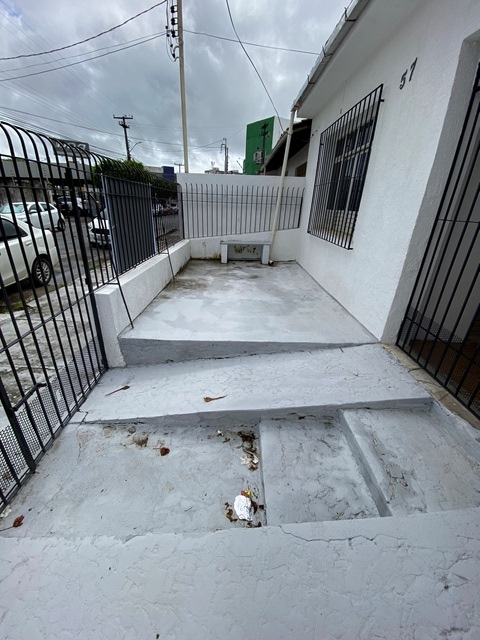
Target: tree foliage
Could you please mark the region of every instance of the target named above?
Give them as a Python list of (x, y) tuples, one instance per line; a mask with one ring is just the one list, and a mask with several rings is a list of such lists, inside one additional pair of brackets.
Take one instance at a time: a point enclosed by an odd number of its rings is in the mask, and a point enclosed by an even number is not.
[(92, 174), (93, 183), (97, 187), (101, 188), (101, 175), (118, 178), (135, 182), (151, 184), (153, 188), (155, 197), (159, 200), (166, 200), (172, 197), (176, 197), (177, 189), (176, 183), (154, 175), (148, 171), (142, 163), (134, 160), (116, 160), (108, 158), (103, 158), (93, 167)]

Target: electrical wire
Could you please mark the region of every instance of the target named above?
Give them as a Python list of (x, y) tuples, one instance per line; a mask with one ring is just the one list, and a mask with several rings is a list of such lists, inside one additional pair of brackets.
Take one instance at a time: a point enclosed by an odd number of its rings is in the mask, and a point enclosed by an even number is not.
[(13, 60), (23, 58), (27, 58), (50, 54), (68, 49), (90, 41), (109, 33), (123, 26), (141, 16), (166, 3), (168, 0), (162, 0), (162, 1), (139, 13), (133, 16), (121, 23), (90, 37), (77, 42), (47, 51), (29, 54), (24, 54), (8, 57), (0, 57), (0, 61)]
[(109, 135), (117, 137), (124, 138), (124, 134), (117, 134), (106, 132), (106, 131), (83, 125), (79, 124), (75, 124), (70, 122), (64, 122), (59, 120), (20, 110), (7, 107), (0, 107), (4, 111), (9, 111), (23, 115), (26, 115), (34, 118), (38, 118), (65, 125), (72, 126), (88, 130), (95, 132)]
[(244, 52), (254, 69), (261, 82), (277, 116), (282, 133), (284, 131), (279, 113), (268, 90), (264, 81), (254, 63), (247, 51), (237, 32), (233, 19), (230, 8), (229, 4), (229, 0), (226, 0), (226, 4), (231, 23), (236, 36), (238, 41), (242, 47)]
[[(89, 83), (86, 83), (82, 76), (81, 69), (75, 69), (60, 70), (60, 74), (68, 81), (68, 76), (85, 87), (87, 93), (91, 99), (100, 106), (109, 106), (109, 103), (113, 105), (116, 110), (117, 106), (108, 96), (102, 94)], [(30, 25), (22, 18), (22, 28), (5, 14), (4, 18), (14, 26), (16, 30), (21, 32), (22, 39), (14, 32), (14, 37), (23, 42), (23, 38), (27, 38), (37, 47), (41, 46), (38, 42), (44, 43), (48, 47), (53, 46)], [(46, 94), (36, 90), (32, 87), (27, 88), (24, 82), (13, 81), (9, 86), (9, 90), (12, 91), (12, 85), (17, 86), (24, 86), (29, 94), (43, 95), (45, 100), (50, 100), (53, 111), (58, 111), (56, 104), (47, 97)], [(63, 60), (57, 55), (50, 54), (47, 56), (53, 60), (43, 63), (49, 65), (53, 62)], [(36, 37), (35, 39), (29, 34), (27, 28), (34, 33)], [(8, 10), (9, 8), (4, 0), (0, 1)], [(34, 52), (33, 48), (29, 46), (29, 50)], [(27, 96), (28, 99), (33, 99)]]
[(143, 41), (132, 44), (128, 46), (124, 46), (118, 49), (82, 60), (53, 68), (13, 77), (0, 79), (0, 82), (6, 82), (14, 80), (36, 76), (71, 67), (114, 54), (115, 53), (129, 49), (154, 40), (166, 34), (164, 32), (158, 35), (152, 36)]
[[(245, 45), (269, 49), (274, 50), (297, 53), (312, 55), (318, 57), (321, 53), (302, 50), (272, 46), (249, 42), (243, 41), (244, 46)], [(206, 33), (189, 30), (184, 28), (182, 31), (197, 35), (200, 35), (216, 39), (237, 43), (239, 42), (239, 40)]]
[[(110, 136), (118, 137), (123, 139), (123, 134), (117, 134), (83, 125), (63, 122), (62, 121), (24, 111), (6, 107), (1, 107), (1, 111), (9, 111), (23, 115), (26, 115), (34, 118), (38, 118), (64, 125), (72, 126), (103, 134)], [(174, 143), (162, 141), (150, 140), (142, 138), (131, 137), (131, 141), (140, 141), (160, 145), (182, 147), (182, 143)], [(203, 148), (215, 145), (222, 141), (220, 139), (203, 145), (194, 146), (191, 148)], [(18, 117), (7, 115), (9, 119), (14, 119), (19, 124), (25, 127), (25, 123)], [(59, 135), (55, 131), (44, 129), (46, 131), (55, 135)]]
[[(59, 62), (72, 59), (110, 49), (112, 49), (137, 42), (140, 44), (145, 40), (152, 37), (165, 35), (165, 32), (159, 32), (143, 36), (127, 41), (103, 47), (86, 52), (75, 54), (54, 59), (55, 62)], [(0, 73), (11, 73), (19, 71), (23, 71), (30, 68), (44, 66), (52, 64), (52, 61), (48, 61), (44, 62), (40, 62), (29, 65), (1, 70)]]

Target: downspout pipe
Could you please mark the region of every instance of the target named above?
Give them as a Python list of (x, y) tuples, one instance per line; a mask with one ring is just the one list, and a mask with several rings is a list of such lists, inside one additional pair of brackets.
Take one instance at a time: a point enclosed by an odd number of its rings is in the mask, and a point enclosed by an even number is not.
[(295, 104), (291, 111), (289, 126), (287, 132), (287, 136), (281, 173), (279, 186), (277, 194), (276, 204), (272, 226), (270, 245), (270, 250), (272, 256), (275, 237), (278, 225), (281, 204), (288, 161), (291, 139), (293, 131), (293, 124), (297, 109), (297, 105)]

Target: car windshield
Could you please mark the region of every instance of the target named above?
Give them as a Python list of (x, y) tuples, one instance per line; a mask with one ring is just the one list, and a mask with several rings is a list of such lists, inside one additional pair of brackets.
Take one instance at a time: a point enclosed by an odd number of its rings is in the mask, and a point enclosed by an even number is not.
[(12, 203), (12, 205), (11, 206), (7, 204), (3, 206), (0, 210), (1, 213), (9, 213), (13, 212), (16, 213), (20, 213), (24, 212), (24, 207), (22, 203)]

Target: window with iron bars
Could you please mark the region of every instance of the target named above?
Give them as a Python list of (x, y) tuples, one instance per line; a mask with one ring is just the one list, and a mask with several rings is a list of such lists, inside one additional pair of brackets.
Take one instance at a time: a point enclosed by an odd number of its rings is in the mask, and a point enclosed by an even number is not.
[(381, 103), (383, 85), (380, 85), (329, 127), (321, 133), (319, 153), (308, 231), (310, 234), (347, 249), (352, 249), (352, 240), (366, 176), (379, 108)]

